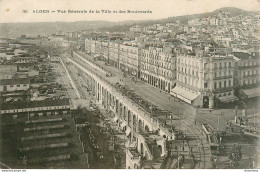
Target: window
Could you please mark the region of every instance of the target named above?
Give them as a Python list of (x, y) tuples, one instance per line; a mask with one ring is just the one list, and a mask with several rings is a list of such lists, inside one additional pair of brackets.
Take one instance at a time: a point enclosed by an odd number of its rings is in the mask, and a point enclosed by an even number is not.
[(13, 85), (10, 85), (10, 87), (13, 87)]
[(215, 77), (217, 77), (217, 73), (215, 71)]
[(226, 61), (224, 64), (225, 68), (226, 66)]
[(207, 63), (204, 63), (204, 69), (208, 68), (207, 67)]
[(218, 83), (214, 82), (214, 89), (217, 89), (217, 84)]
[(231, 80), (229, 80), (229, 87), (231, 87)]
[(28, 85), (26, 84), (22, 85), (25, 87)]
[[(231, 67), (231, 62), (229, 62), (229, 67)], [(237, 62), (236, 63), (237, 65)]]
[(226, 88), (226, 81), (224, 81), (224, 88)]
[(204, 88), (207, 88), (207, 82), (204, 83)]
[(217, 63), (214, 63), (214, 68), (217, 68)]
[(221, 64), (220, 62), (219, 67), (222, 68), (222, 63)]
[(17, 87), (20, 87), (20, 85), (17, 85)]
[(207, 79), (208, 76), (207, 73), (204, 73), (204, 79)]
[(221, 88), (221, 82), (219, 82), (219, 88)]

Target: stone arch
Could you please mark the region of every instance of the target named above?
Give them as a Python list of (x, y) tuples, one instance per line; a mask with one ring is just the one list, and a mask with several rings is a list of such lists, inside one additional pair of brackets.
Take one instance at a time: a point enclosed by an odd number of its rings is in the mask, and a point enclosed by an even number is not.
[(119, 106), (119, 116), (122, 117), (123, 107), (122, 103), (120, 101)]
[(128, 110), (128, 116), (127, 114), (128, 119), (127, 117), (128, 126), (131, 126), (131, 120), (132, 122), (131, 117), (131, 112), (132, 111)]
[(126, 119), (127, 114), (125, 113), (127, 113), (126, 110), (126, 106), (124, 106), (123, 109), (123, 117), (125, 121)]
[(158, 147), (160, 154), (162, 154), (162, 146), (160, 145), (156, 146)]
[(137, 127), (136, 129), (137, 125), (137, 118), (135, 114), (133, 114), (133, 131), (136, 131)]
[(116, 98), (116, 114), (118, 114), (119, 104), (119, 102)]
[(142, 131), (143, 131), (143, 124), (141, 119), (139, 119), (138, 124), (139, 128), (139, 132)]
[(137, 122), (137, 118), (135, 114), (133, 114), (133, 123), (136, 124)]
[(138, 169), (138, 166), (135, 162), (134, 167), (134, 169)]
[(145, 128), (144, 128), (146, 132), (149, 132), (150, 131), (148, 125), (145, 125)]
[(140, 150), (141, 155), (144, 155), (144, 148), (143, 143), (141, 143)]

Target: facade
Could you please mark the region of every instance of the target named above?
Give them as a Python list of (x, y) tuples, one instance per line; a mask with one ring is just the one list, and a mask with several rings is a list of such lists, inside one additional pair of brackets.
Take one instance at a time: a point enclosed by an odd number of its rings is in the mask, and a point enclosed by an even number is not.
[(108, 62), (109, 58), (109, 42), (110, 44), (109, 40), (102, 40), (101, 43), (101, 55), (103, 56), (103, 60), (106, 62)]
[(176, 63), (172, 48), (168, 47), (158, 46), (156, 47), (150, 46), (141, 50), (141, 80), (145, 81), (150, 84), (164, 91), (170, 92), (171, 88), (175, 85), (176, 72), (175, 74), (176, 68)]
[(30, 85), (30, 80), (27, 78), (18, 78), (16, 79), (6, 79), (0, 80), (0, 92), (4, 92), (19, 91), (24, 91), (29, 89)]
[(14, 60), (16, 60), (16, 63), (35, 63), (36, 61), (34, 57), (18, 57)]
[(137, 25), (136, 25), (130, 28), (131, 33), (132, 32), (141, 32), (142, 31), (142, 27)]
[(133, 75), (137, 77), (138, 79), (140, 76), (140, 48), (136, 45), (128, 43), (124, 43), (120, 45), (119, 56), (119, 68), (125, 72), (131, 75)]
[(249, 98), (257, 97), (260, 96), (259, 85), (259, 63), (260, 65), (259, 57), (255, 55), (246, 53), (236, 52), (234, 53), (235, 65), (235, 77), (234, 84), (243, 95), (244, 93), (244, 97)]
[(29, 71), (31, 66), (33, 66), (29, 63), (17, 63), (17, 72), (28, 72)]
[(2, 103), (1, 106), (0, 110), (0, 114), (11, 114), (26, 113), (30, 113), (31, 118), (32, 117), (37, 114), (40, 116), (44, 115), (44, 114), (48, 115), (55, 114), (67, 114), (71, 108), (71, 106), (69, 100), (70, 99), (62, 99), (64, 100), (59, 99), (57, 100), (43, 100), (39, 101), (21, 102), (14, 102), (11, 106), (9, 102), (8, 106), (7, 103)]
[(119, 54), (120, 46), (120, 42), (119, 42), (115, 40), (116, 41), (110, 41), (109, 46), (109, 59), (108, 63), (115, 67), (119, 68)]
[(92, 39), (90, 38), (86, 38), (85, 41), (85, 51), (86, 53), (90, 53), (91, 51), (91, 47)]
[(194, 56), (182, 55), (177, 56), (177, 86), (171, 90), (171, 95), (179, 98), (188, 103), (196, 106), (213, 108), (215, 99), (216, 98), (223, 102), (229, 102), (233, 101), (237, 99), (234, 95), (233, 84), (234, 79), (233, 75), (234, 69), (234, 60), (232, 55), (221, 56), (213, 55)]

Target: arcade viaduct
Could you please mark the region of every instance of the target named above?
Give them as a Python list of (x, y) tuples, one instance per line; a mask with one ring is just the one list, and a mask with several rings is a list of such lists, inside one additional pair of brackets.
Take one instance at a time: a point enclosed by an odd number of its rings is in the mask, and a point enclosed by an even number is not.
[(152, 117), (150, 113), (148, 113), (140, 106), (127, 97), (123, 95), (110, 83), (105, 79), (106, 77), (104, 73), (102, 77), (102, 72), (97, 73), (97, 69), (92, 67), (94, 64), (86, 59), (77, 54), (76, 56), (74, 53), (73, 58), (68, 58), (68, 60), (84, 73), (88, 76), (89, 80), (88, 82), (89, 86), (92, 90), (92, 93), (100, 104), (106, 109), (112, 111), (115, 115), (114, 119), (122, 128), (126, 133), (126, 135), (130, 138), (130, 142), (136, 139), (139, 133), (146, 132), (158, 132), (159, 135), (170, 140), (175, 140), (174, 133), (171, 133), (168, 129), (164, 127), (162, 122), (157, 119), (156, 117)]

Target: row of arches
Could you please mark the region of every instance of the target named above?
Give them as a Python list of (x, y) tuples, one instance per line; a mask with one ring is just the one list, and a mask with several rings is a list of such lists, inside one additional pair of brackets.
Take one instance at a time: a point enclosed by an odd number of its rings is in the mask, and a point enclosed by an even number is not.
[(161, 79), (152, 75), (144, 73), (142, 73), (141, 78), (142, 81), (146, 81), (147, 83), (156, 87), (164, 91), (170, 92), (171, 85), (170, 82), (168, 82), (163, 79)]
[(89, 86), (91, 87), (92, 93), (96, 98), (99, 103), (102, 103), (103, 106), (109, 110), (112, 110), (116, 114), (119, 119), (124, 120), (127, 124), (127, 126), (131, 128), (132, 132), (132, 133), (141, 132), (148, 132), (152, 130), (152, 128), (148, 122), (147, 122), (143, 119), (137, 114), (136, 114), (130, 109), (128, 107), (124, 102), (119, 99), (108, 90), (93, 76), (87, 72), (86, 73), (90, 79), (89, 78), (90, 81)]

